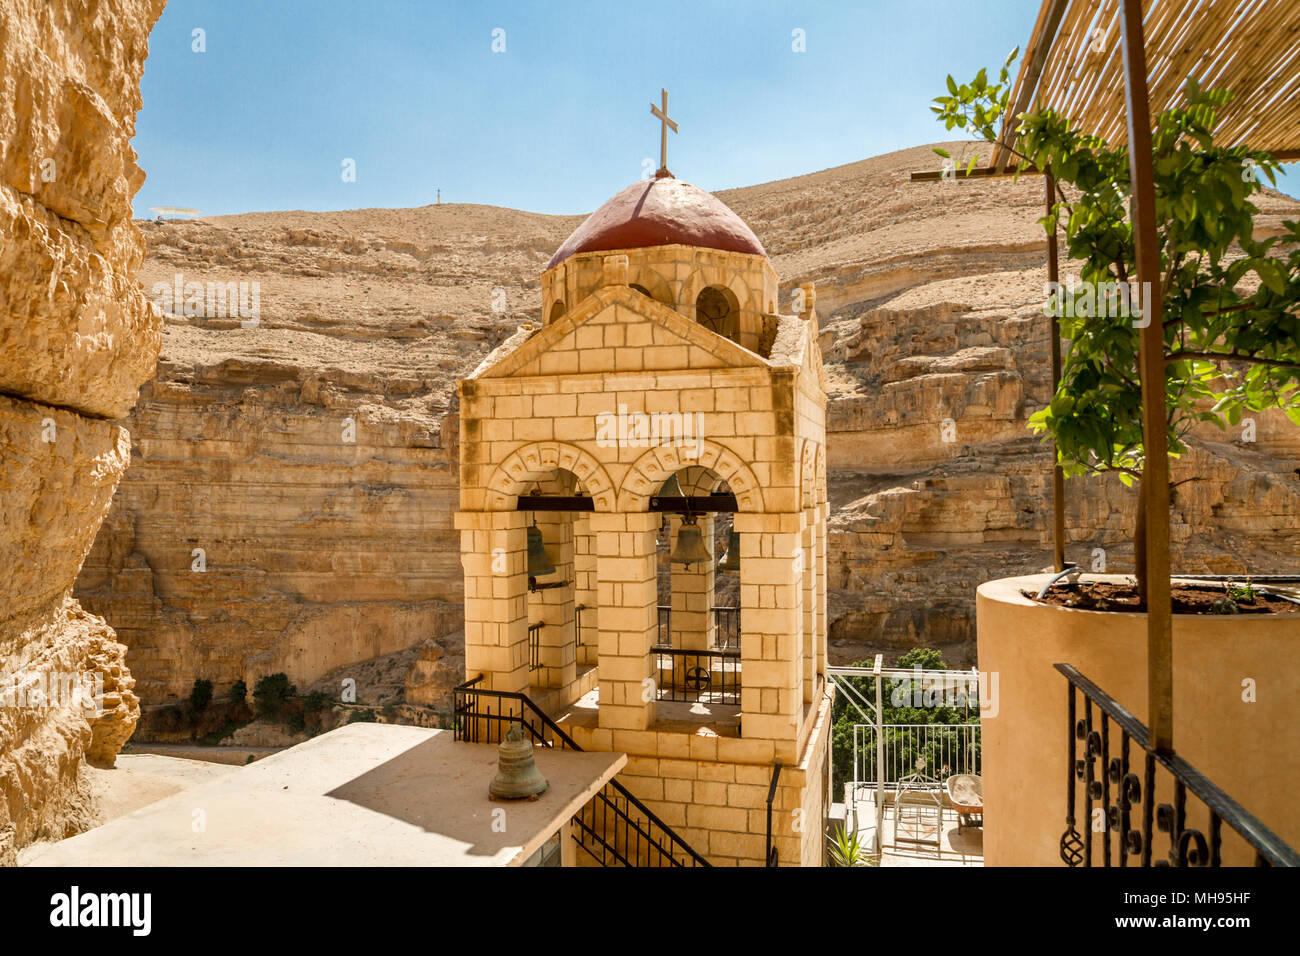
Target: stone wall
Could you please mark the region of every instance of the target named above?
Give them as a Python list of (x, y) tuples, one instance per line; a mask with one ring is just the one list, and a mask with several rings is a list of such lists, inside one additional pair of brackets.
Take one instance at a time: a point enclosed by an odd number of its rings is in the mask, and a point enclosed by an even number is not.
[[(13, 862), (13, 850), (41, 836), (61, 837), (84, 827), (91, 810), (79, 778), (83, 759), (111, 763), (140, 714), (122, 645), (104, 620), (83, 610), (70, 591), (131, 456), (128, 432), (115, 422), (133, 406), (140, 383), (153, 374), (163, 324), (134, 279), (144, 248), (131, 217), (130, 199), (144, 180), (131, 145), (149, 33), (164, 0), (105, 0), (92, 17), (82, 4), (45, 0), (10, 0), (0, 7), (0, 691), (12, 694), (0, 708), (0, 863)], [(94, 673), (103, 678), (102, 708), (88, 715), (69, 697), (69, 686)]]

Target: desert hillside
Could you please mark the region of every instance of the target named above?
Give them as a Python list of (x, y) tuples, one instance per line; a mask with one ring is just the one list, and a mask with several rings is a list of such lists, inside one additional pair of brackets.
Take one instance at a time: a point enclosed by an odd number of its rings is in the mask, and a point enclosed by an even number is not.
[[(259, 213), (186, 222), (140, 223), (149, 247), (140, 277), (146, 291), (180, 282), (260, 283), (258, 325), (175, 313), (167, 319), (158, 373), (130, 417), (132, 462), (78, 582), (77, 595), (117, 630), (146, 704), (183, 694), (197, 676), (218, 684), (284, 669), (304, 684), (342, 666), (424, 645), (408, 690), (435, 701), (459, 678), (461, 575), (453, 521), (457, 484), (454, 385), (523, 321), (540, 319), (539, 272), (582, 216), (554, 217), (487, 206), (444, 204), (414, 209)], [(755, 229), (782, 279), (782, 310), (796, 283), (814, 279), (829, 375), (831, 655), (839, 662), (920, 645), (941, 647), (951, 663), (974, 663), (974, 587), (986, 578), (1042, 568), (1051, 561), (1049, 456), (1025, 428), (1048, 394), (1047, 336), (1040, 306), (1045, 279), (1040, 180), (912, 184), (907, 173), (939, 162), (929, 147), (917, 147), (818, 173), (717, 194)], [(1175, 565), (1182, 571), (1294, 570), (1300, 551), (1300, 433), (1269, 418), (1253, 444), (1210, 434), (1178, 465), (1174, 523)], [(1068, 483), (1070, 558), (1090, 564), (1103, 548), (1109, 571), (1130, 569), (1134, 494), (1114, 481), (1082, 480)], [(1300, 213), (1300, 204), (1271, 193), (1262, 204), (1262, 229)]]

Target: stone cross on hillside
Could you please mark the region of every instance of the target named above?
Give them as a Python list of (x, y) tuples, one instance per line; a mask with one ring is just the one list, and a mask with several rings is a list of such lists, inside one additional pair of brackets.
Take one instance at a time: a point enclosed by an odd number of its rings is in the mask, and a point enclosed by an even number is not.
[(660, 167), (656, 173), (657, 177), (671, 176), (666, 164), (667, 142), (667, 133), (670, 127), (674, 133), (678, 131), (678, 124), (668, 117), (668, 95), (666, 89), (661, 89), (662, 107), (651, 104), (652, 114), (661, 120), (661, 158)]

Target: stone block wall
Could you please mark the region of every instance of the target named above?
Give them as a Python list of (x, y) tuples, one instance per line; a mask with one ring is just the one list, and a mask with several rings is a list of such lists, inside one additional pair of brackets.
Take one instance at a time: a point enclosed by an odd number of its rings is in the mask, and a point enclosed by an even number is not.
[(696, 304), (700, 291), (711, 286), (728, 289), (735, 298), (738, 308), (736, 341), (753, 352), (767, 354), (762, 345), (766, 318), (776, 315), (778, 278), (766, 257), (673, 244), (640, 249), (585, 253), (570, 257), (542, 275), (543, 321), (555, 321), (610, 282), (608, 259), (626, 259), (626, 272), (617, 277), (619, 284), (641, 286), (657, 301), (668, 306), (692, 322), (697, 321)]

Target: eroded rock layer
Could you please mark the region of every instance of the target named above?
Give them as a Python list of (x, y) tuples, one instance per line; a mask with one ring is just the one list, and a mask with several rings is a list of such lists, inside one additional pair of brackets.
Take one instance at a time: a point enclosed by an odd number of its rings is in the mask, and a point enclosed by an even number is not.
[(162, 10), (163, 0), (102, 0), (92, 3), (10, 0), (0, 6), (0, 696), (0, 863), (12, 861), (13, 850), (41, 836), (63, 836), (87, 824), (90, 812), (78, 773), (85, 758), (110, 764), (138, 721), (139, 710), (122, 645), (103, 619), (82, 609), (70, 592), (130, 457), (129, 434), (115, 421), (133, 406), (140, 383), (153, 374), (163, 322), (133, 278), (143, 256), (143, 243), (131, 217), (130, 198), (144, 181), (131, 145), (149, 32)]
[[(135, 438), (133, 464), (82, 574), (78, 594), (126, 636), (130, 661), (148, 700), (184, 693), (197, 676), (223, 683), (287, 668), (300, 687), (343, 665), (448, 633), (444, 604), (462, 600), (457, 538), (450, 528), (457, 482), (452, 385), (523, 321), (540, 319), (539, 272), (582, 217), (550, 217), (484, 206), (446, 204), (413, 209), (264, 213), (144, 226), (149, 242), (143, 285), (171, 303), (159, 376), (128, 423)], [(1050, 459), (1025, 426), (1048, 393), (1047, 327), (1040, 310), (1045, 279), (1040, 180), (909, 183), (908, 172), (934, 167), (938, 158), (925, 146), (793, 179), (717, 194), (757, 233), (782, 279), (782, 305), (800, 281), (815, 280), (832, 396), (827, 418), (832, 513), (829, 561), (833, 658), (840, 662), (921, 645), (942, 647), (951, 663), (973, 663), (975, 585), (988, 578), (1041, 569), (1051, 562)], [(1197, 477), (1175, 491), (1175, 564), (1184, 571), (1294, 569), (1300, 550), (1300, 435), (1286, 423), (1262, 418), (1254, 444), (1217, 432), (1202, 438), (1174, 474)], [(1069, 557), (1091, 565), (1102, 548), (1109, 570), (1130, 568), (1134, 494), (1116, 481), (1069, 482)], [(207, 289), (258, 282), (257, 320), (209, 308)], [(1261, 200), (1263, 229), (1297, 213), (1298, 204), (1272, 193)], [(421, 684), (448, 687), (439, 660), (422, 663)], [(207, 572), (190, 569), (196, 547), (206, 548)], [(348, 418), (356, 423), (355, 444), (341, 439)]]

